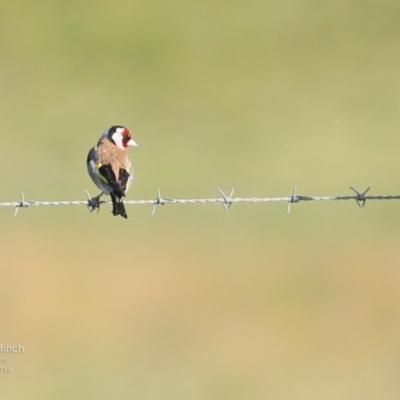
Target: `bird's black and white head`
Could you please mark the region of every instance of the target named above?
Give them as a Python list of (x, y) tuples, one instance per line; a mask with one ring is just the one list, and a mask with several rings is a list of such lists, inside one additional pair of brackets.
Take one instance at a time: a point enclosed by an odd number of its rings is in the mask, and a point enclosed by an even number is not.
[(106, 137), (113, 143), (118, 147), (123, 150), (127, 150), (127, 147), (134, 146), (138, 146), (136, 142), (132, 139), (130, 131), (126, 127), (118, 125), (114, 125), (116, 126), (112, 126), (103, 133), (103, 137)]

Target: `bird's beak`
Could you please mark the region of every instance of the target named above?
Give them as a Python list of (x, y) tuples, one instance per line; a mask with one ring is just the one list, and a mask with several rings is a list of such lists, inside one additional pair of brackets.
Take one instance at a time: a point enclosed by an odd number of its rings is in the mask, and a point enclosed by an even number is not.
[(138, 144), (132, 139), (131, 139), (127, 142), (127, 146), (138, 147)]

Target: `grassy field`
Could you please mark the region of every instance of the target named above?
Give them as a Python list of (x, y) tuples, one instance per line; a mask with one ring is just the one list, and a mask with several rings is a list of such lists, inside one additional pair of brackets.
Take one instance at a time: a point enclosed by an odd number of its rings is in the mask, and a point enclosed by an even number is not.
[[(113, 218), (107, 205), (97, 214), (90, 214), (85, 207), (33, 207), (21, 210), (15, 219), (11, 208), (0, 208), (0, 344), (24, 346), (24, 354), (0, 354), (0, 367), (12, 367), (12, 374), (0, 374), (1, 398), (58, 399), (232, 399), (364, 399), (396, 400), (400, 395), (400, 215), (398, 201), (368, 202), (362, 210), (354, 202), (296, 203), (288, 216), (285, 204), (236, 204), (227, 214), (221, 205), (165, 205), (151, 218), (151, 206), (128, 206), (129, 219)], [(295, 1), (168, 1), (59, 2), (26, 0), (3, 4), (0, 31), (1, 201), (17, 201), (21, 191), (31, 200), (83, 200), (87, 189), (94, 195), (98, 192), (85, 171), (86, 153), (108, 126), (121, 123), (131, 129), (139, 147), (129, 150), (137, 175), (128, 199), (154, 199), (158, 187), (166, 198), (218, 197), (217, 187), (241, 197), (290, 195), (294, 185), (302, 195), (351, 195), (350, 184), (362, 191), (371, 185), (370, 194), (399, 194), (400, 104), (400, 2), (387, 0), (362, 2), (301, 0)]]

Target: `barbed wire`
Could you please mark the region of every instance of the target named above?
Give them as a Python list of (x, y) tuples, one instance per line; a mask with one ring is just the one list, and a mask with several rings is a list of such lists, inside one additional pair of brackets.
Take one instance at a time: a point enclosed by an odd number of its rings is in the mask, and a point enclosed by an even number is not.
[[(220, 189), (218, 189), (222, 197), (218, 198), (211, 198), (177, 199), (162, 197), (159, 189), (157, 189), (157, 198), (146, 200), (125, 200), (124, 205), (152, 205), (152, 209), (151, 216), (155, 213), (157, 206), (169, 204), (202, 204), (209, 203), (222, 204), (227, 212), (233, 204), (245, 202), (258, 203), (283, 202), (287, 203), (287, 210), (290, 214), (292, 204), (304, 201), (336, 201), (355, 200), (357, 204), (360, 208), (364, 207), (367, 200), (400, 200), (400, 195), (366, 195), (370, 189), (369, 186), (365, 191), (361, 192), (357, 191), (354, 187), (350, 186), (350, 189), (355, 193), (354, 195), (334, 196), (306, 196), (297, 194), (297, 187), (294, 188), (291, 196), (281, 197), (233, 197), (234, 191), (233, 187), (228, 196)], [(88, 199), (75, 201), (40, 201), (26, 200), (24, 194), (21, 192), (21, 200), (12, 202), (0, 202), (0, 207), (15, 207), (14, 217), (16, 216), (20, 208), (25, 208), (33, 206), (74, 206), (86, 205), (92, 213), (92, 211), (99, 208), (101, 204), (111, 204), (111, 201), (100, 201), (99, 196), (92, 198), (87, 190), (86, 192)]]

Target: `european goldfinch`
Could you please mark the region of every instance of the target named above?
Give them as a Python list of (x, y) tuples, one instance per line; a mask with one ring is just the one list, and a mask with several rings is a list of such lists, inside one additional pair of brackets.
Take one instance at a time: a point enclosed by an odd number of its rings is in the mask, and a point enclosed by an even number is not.
[(104, 193), (110, 195), (112, 200), (113, 208), (112, 212), (114, 216), (120, 215), (125, 218), (127, 217), (122, 198), (125, 196), (131, 185), (133, 178), (133, 171), (131, 162), (126, 153), (126, 149), (130, 146), (137, 146), (137, 143), (132, 139), (130, 131), (124, 126), (117, 125), (111, 127), (103, 133), (96, 146), (89, 151), (87, 158), (87, 169), (90, 176), (101, 192), (94, 200), (97, 207), (99, 206), (99, 199)]

